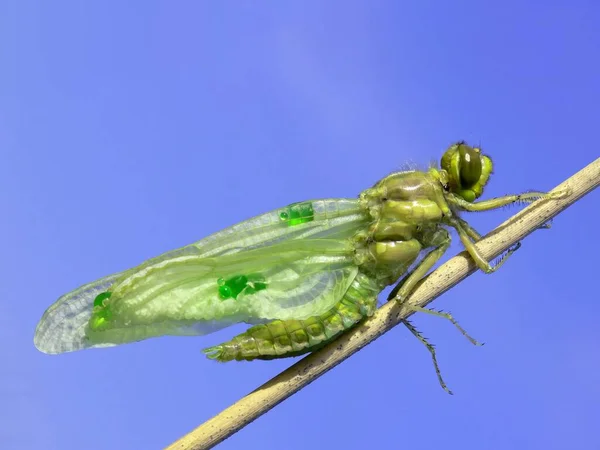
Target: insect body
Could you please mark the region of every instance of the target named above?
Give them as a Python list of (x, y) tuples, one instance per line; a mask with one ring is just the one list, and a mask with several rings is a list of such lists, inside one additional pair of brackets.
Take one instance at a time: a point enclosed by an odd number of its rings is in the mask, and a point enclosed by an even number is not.
[[(448, 227), (455, 228), (462, 242), (480, 269), (487, 273), (496, 270), (477, 251), (473, 244), (481, 236), (457, 215), (461, 211), (485, 211), (516, 202), (529, 202), (549, 195), (538, 191), (477, 202), (492, 172), (492, 161), (477, 148), (458, 142), (444, 153), (439, 168), (432, 167), (427, 171), (404, 171), (391, 174), (360, 194), (358, 199), (328, 199), (297, 203), (247, 220), (197, 242), (149, 260), (134, 268), (97, 280), (63, 296), (45, 312), (36, 330), (34, 343), (44, 353), (62, 353), (86, 348), (110, 346), (162, 335), (197, 335), (206, 334), (235, 323), (246, 322), (255, 325), (228, 342), (206, 349), (208, 357), (221, 361), (281, 358), (310, 352), (334, 339), (376, 311), (377, 295), (387, 286), (398, 282), (391, 296), (401, 302), (450, 246)], [(425, 342), (421, 336), (407, 323), (412, 332)]]

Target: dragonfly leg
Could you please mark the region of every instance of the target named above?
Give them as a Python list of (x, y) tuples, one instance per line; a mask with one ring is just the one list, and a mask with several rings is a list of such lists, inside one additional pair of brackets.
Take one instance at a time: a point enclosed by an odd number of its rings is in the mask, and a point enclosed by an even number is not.
[[(448, 199), (451, 203), (466, 211), (475, 212), (496, 209), (508, 205), (516, 203), (530, 203), (539, 199), (558, 199), (570, 194), (568, 190), (562, 190), (550, 193), (538, 192), (532, 192), (495, 198), (490, 200), (471, 203), (457, 196), (449, 196)], [(447, 222), (456, 229), (463, 244), (479, 268), (485, 273), (492, 273), (500, 268), (506, 261), (510, 255), (520, 248), (520, 242), (518, 242), (499, 257), (495, 264), (491, 264), (482, 257), (475, 247), (473, 243), (469, 238), (477, 241), (481, 239), (481, 235), (465, 221), (458, 217), (453, 217)], [(538, 228), (550, 228), (552, 222), (547, 222)]]
[[(474, 243), (481, 240), (482, 236), (467, 222), (459, 217), (455, 217), (455, 219), (461, 226), (464, 230), (468, 237), (472, 239)], [(491, 264), (491, 267), (495, 270), (501, 266), (509, 256), (517, 250), (521, 246), (520, 242), (517, 242), (512, 248), (502, 253), (495, 263)]]
[[(468, 334), (465, 329), (461, 327), (453, 316), (449, 313), (441, 311), (438, 311), (428, 308), (419, 307), (414, 305), (405, 305), (406, 308), (415, 312), (420, 312), (428, 314), (447, 319), (458, 329), (460, 333), (468, 339), (472, 344), (477, 345), (482, 345), (484, 344), (479, 342)], [(388, 297), (388, 301), (396, 297), (398, 291), (402, 285), (402, 280), (390, 293)]]
[[(459, 222), (462, 227), (467, 235), (475, 242), (479, 241), (482, 237), (469, 223), (459, 217), (455, 217), (455, 220)], [(507, 258), (513, 253), (520, 248), (521, 244), (519, 241), (514, 246), (502, 253), (492, 266), (496, 270), (503, 264), (505, 263)], [(551, 220), (543, 224), (537, 229), (550, 229), (552, 221)]]
[(490, 264), (479, 252), (471, 239), (471, 235), (475, 230), (470, 227), (466, 229), (464, 226), (465, 222), (461, 220), (460, 221), (455, 218), (448, 218), (448, 224), (454, 227), (457, 231), (464, 246), (480, 270), (487, 274), (493, 273), (501, 267), (512, 254), (520, 248), (521, 244), (518, 242), (501, 255), (495, 264)]
[(482, 235), (478, 232), (467, 222), (461, 218), (457, 216), (456, 215), (455, 220), (459, 222), (460, 224), (464, 229), (466, 233), (472, 240), (476, 242), (482, 239)]
[[(482, 237), (470, 224), (459, 217), (454, 218), (457, 220), (468, 236), (470, 238), (475, 242), (479, 241)], [(509, 256), (517, 250), (521, 246), (521, 242), (517, 242), (513, 247), (502, 253), (495, 263), (491, 264), (492, 270), (497, 270), (506, 260)]]
[(449, 196), (447, 197), (448, 201), (463, 210), (473, 212), (486, 211), (501, 208), (501, 207), (516, 203), (531, 203), (539, 199), (557, 199), (569, 195), (569, 191), (562, 190), (550, 193), (534, 191), (520, 194), (516, 194), (499, 197), (488, 200), (476, 202), (469, 202), (456, 195)]
[(420, 342), (426, 346), (431, 355), (437, 377), (440, 384), (443, 389), (449, 394), (453, 395), (453, 393), (447, 386), (441, 374), (441, 371), (438, 364), (434, 345), (429, 342), (408, 320), (403, 320), (403, 323), (408, 329)]
[(428, 308), (419, 307), (411, 305), (407, 307), (416, 312), (420, 312), (443, 318), (449, 320), (460, 332), (464, 336), (474, 345), (480, 346), (485, 344), (479, 342), (473, 338), (467, 333), (465, 329), (461, 327), (453, 316), (449, 313), (443, 311), (439, 311)]

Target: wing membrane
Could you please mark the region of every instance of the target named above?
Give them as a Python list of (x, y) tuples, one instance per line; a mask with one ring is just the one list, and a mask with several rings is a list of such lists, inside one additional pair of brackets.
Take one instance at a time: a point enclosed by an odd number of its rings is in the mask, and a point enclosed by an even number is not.
[[(167, 334), (180, 335), (206, 334), (238, 322), (254, 323), (271, 319), (304, 318), (326, 311), (341, 298), (357, 273), (353, 260), (353, 249), (347, 238), (367, 223), (355, 200), (331, 199), (310, 202), (313, 213), (309, 221), (291, 226), (282, 216), (286, 208), (279, 209), (240, 223), (197, 242), (146, 261), (136, 268), (103, 278), (64, 295), (46, 311), (38, 326), (34, 340), (38, 349), (47, 353), (59, 353), (91, 347), (114, 345)], [(266, 280), (266, 288), (256, 290), (252, 281), (234, 298), (223, 299), (219, 294), (217, 280), (257, 273)], [(107, 291), (113, 293), (107, 302), (112, 318), (100, 327), (89, 327), (94, 300), (98, 294)]]

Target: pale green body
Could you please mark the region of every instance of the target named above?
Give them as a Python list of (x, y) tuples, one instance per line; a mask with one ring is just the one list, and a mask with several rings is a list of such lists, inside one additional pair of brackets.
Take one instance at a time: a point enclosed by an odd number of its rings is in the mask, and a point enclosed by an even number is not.
[[(390, 297), (402, 302), (448, 248), (450, 237), (446, 227), (454, 228), (477, 266), (487, 274), (496, 270), (478, 252), (473, 243), (481, 236), (458, 216), (459, 211), (484, 211), (517, 202), (527, 202), (550, 196), (539, 191), (476, 202), (492, 171), (492, 159), (462, 142), (450, 147), (441, 159), (441, 167), (422, 171), (411, 170), (393, 173), (362, 193), (357, 199), (329, 199), (293, 204), (240, 223), (195, 243), (153, 258), (134, 268), (92, 282), (62, 296), (45, 312), (36, 329), (34, 343), (40, 351), (54, 354), (95, 347), (106, 347), (163, 335), (203, 335), (241, 321), (255, 325), (228, 342), (204, 350), (209, 357), (220, 361), (280, 358), (310, 352), (335, 338), (375, 312), (378, 294), (387, 286), (398, 282)], [(410, 330), (427, 345), (436, 360), (433, 349), (408, 322)], [(449, 314), (435, 313), (454, 321)]]

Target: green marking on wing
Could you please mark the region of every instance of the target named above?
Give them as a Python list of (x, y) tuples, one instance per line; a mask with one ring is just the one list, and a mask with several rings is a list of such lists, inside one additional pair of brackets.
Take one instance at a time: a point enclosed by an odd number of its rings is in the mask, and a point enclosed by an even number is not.
[(289, 226), (293, 226), (313, 221), (314, 219), (314, 212), (313, 207), (311, 202), (303, 202), (299, 203), (295, 203), (290, 205), (283, 211), (279, 215), (280, 219), (286, 222)]
[(108, 299), (113, 294), (109, 291), (105, 291), (97, 295), (95, 299), (94, 298), (93, 306), (96, 307), (103, 307), (104, 305), (104, 300)]
[(231, 298), (237, 299), (238, 295), (243, 291), (246, 295), (250, 295), (267, 287), (264, 277), (258, 274), (253, 274), (249, 275), (237, 275), (226, 280), (220, 277), (217, 281), (219, 287), (218, 290), (220, 298), (224, 300)]
[(89, 325), (92, 330), (99, 330), (106, 326), (107, 322), (111, 319), (112, 313), (108, 304), (107, 301), (112, 295), (112, 292), (108, 291), (104, 291), (96, 296), (93, 303), (93, 311), (92, 316), (90, 319)]

